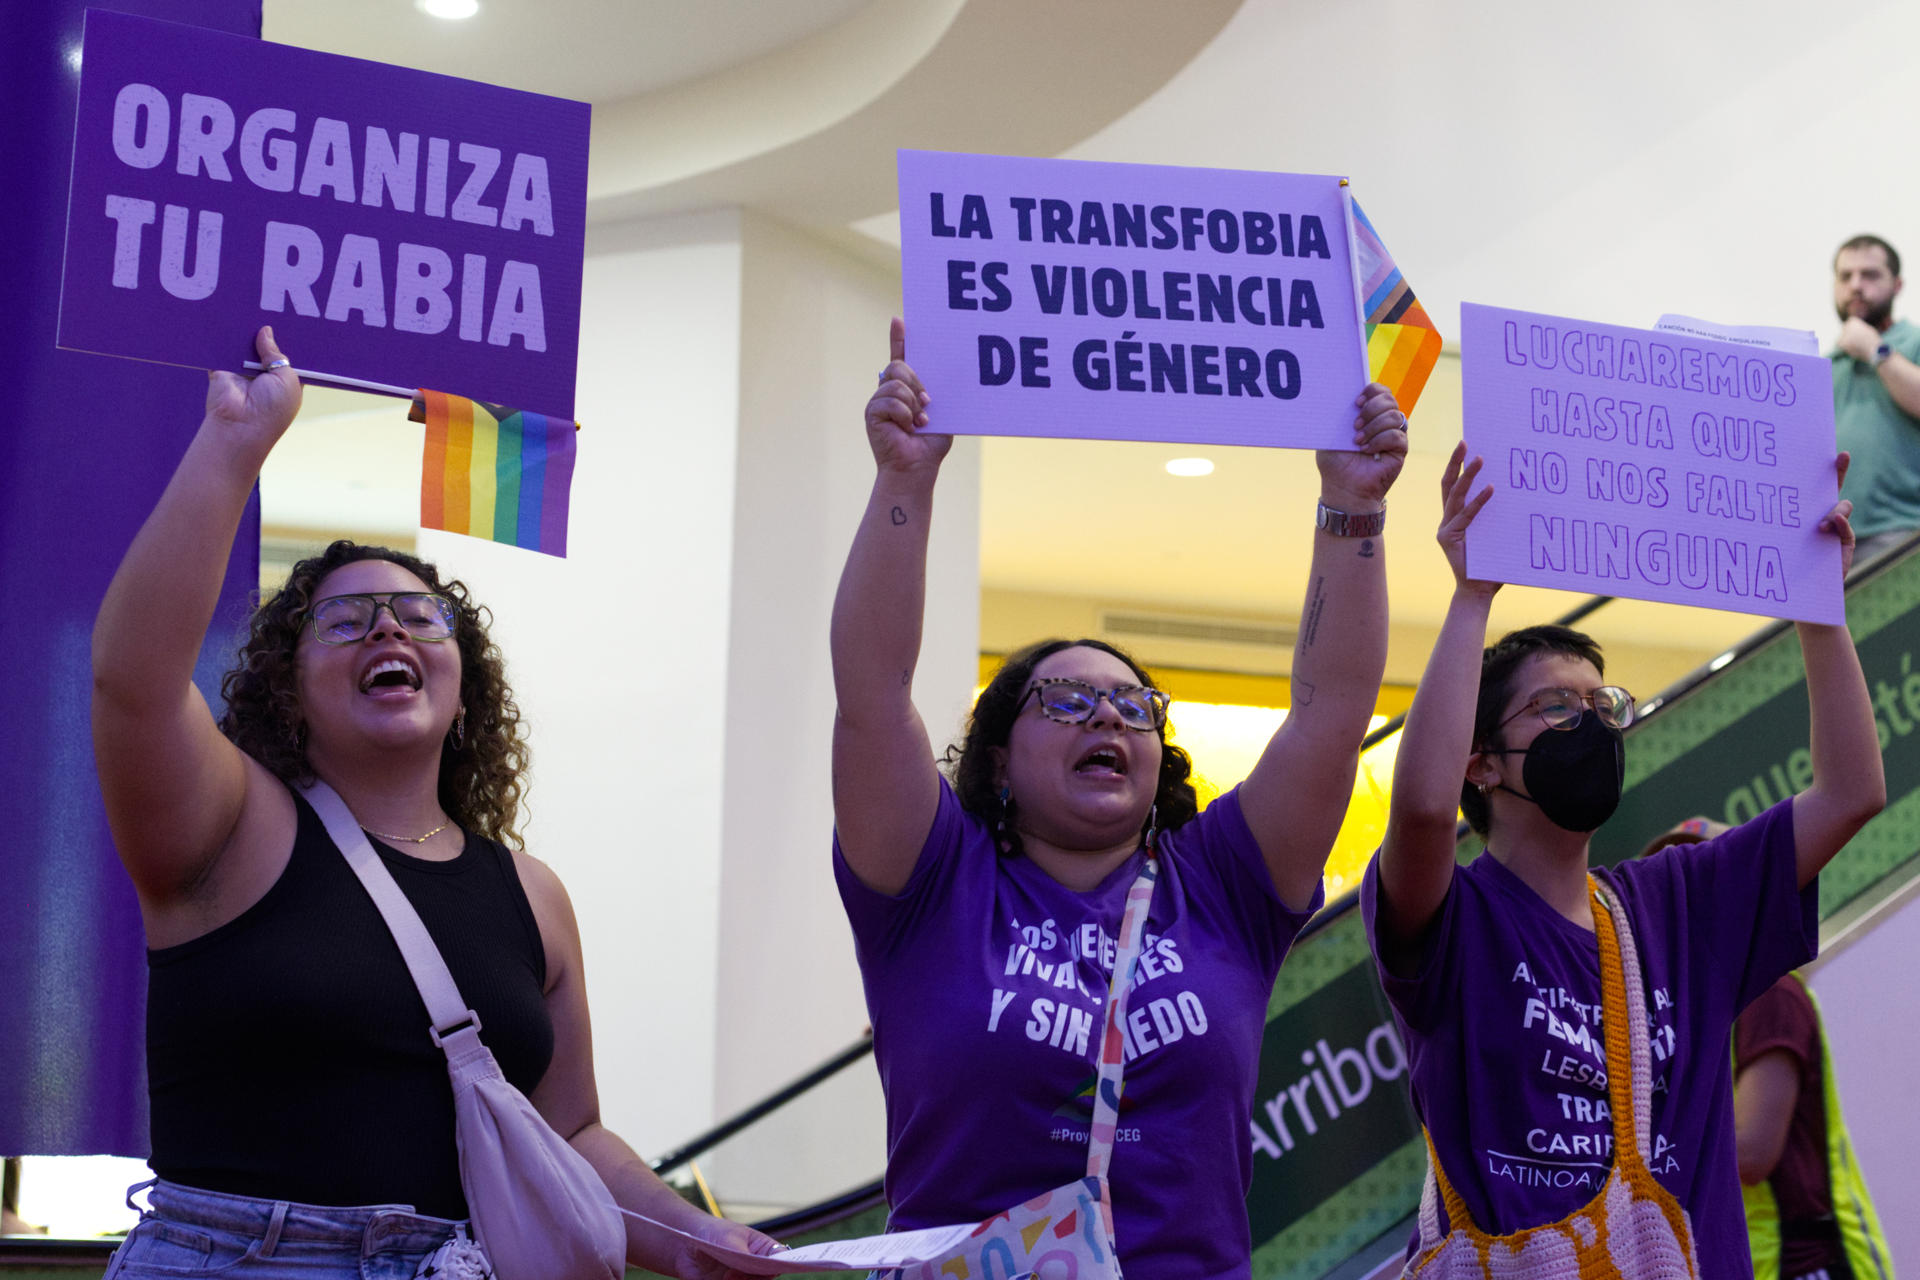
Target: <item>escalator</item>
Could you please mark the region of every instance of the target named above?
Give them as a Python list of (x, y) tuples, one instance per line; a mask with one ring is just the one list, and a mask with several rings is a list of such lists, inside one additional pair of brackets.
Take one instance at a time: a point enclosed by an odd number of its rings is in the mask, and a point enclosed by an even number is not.
[[(1258, 1280), (1350, 1280), (1379, 1269), (1405, 1244), (1425, 1165), (1424, 1145), (1405, 1092), (1406, 1063), (1373, 972), (1354, 893), (1348, 893), (1317, 915), (1291, 951), (1271, 997), (1253, 1116), (1254, 1178), (1249, 1199)], [(1791, 625), (1776, 622), (1645, 703), (1629, 735), (1621, 808), (1592, 841), (1594, 861), (1608, 866), (1634, 855), (1650, 836), (1695, 813), (1732, 823), (1747, 820), (1809, 782), (1808, 712), (1798, 640)], [(1920, 538), (1856, 572), (1847, 587), (1847, 611), (1875, 707), (1887, 777), (1889, 806), (1841, 852), (1820, 878), (1823, 942), (1830, 947), (1843, 933), (1849, 947), (1897, 913), (1881, 909), (1915, 899), (1920, 868)], [(756, 1224), (791, 1243), (884, 1231), (885, 1210), (877, 1178)], [(655, 1164), (664, 1173), (698, 1171), (701, 1158), (755, 1123), (797, 1104), (849, 1068), (864, 1072), (871, 1042), (861, 1041), (791, 1086)], [(1368, 748), (1391, 744), (1395, 721), (1369, 737)], [(1566, 621), (1605, 609), (1607, 600), (1596, 597)], [(1470, 837), (1460, 847), (1462, 861), (1479, 851)]]

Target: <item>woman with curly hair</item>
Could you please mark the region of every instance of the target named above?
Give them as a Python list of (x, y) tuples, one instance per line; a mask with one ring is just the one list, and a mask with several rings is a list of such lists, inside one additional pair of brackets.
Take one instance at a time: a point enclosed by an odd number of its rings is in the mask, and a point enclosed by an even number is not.
[[(855, 935), (888, 1110), (888, 1189), (892, 1230), (984, 1219), (1085, 1173), (1099, 1032), (1127, 898), (1151, 859), (1158, 868), (1121, 1034), (1126, 1069), (1110, 1177), (1115, 1248), (1128, 1274), (1242, 1278), (1250, 1273), (1248, 1133), (1261, 1038), (1273, 980), (1293, 938), (1321, 901), (1322, 869), (1343, 818), (1386, 656), (1386, 585), (1380, 545), (1384, 498), (1405, 457), (1405, 420), (1386, 389), (1372, 384), (1357, 397), (1352, 451), (1319, 454), (1323, 499), (1293, 672), (1294, 706), (1246, 781), (1199, 813), (1185, 752), (1165, 741), (1168, 698), (1128, 656), (1098, 641), (1051, 640), (1014, 654), (987, 685), (945, 779), (909, 696), (924, 612), (927, 539), (933, 489), (951, 438), (930, 433), (930, 399), (905, 357), (904, 328), (894, 322), (891, 356), (864, 419), (878, 474), (841, 581), (831, 629), (838, 706), (833, 747), (836, 877)], [(1098, 492), (1074, 494), (1090, 528), (1152, 516), (1103, 506)]]
[[(422, 1002), (384, 920), (297, 787), (317, 777), (337, 791), (424, 922), (507, 1077), (595, 1169), (624, 1208), (722, 1243), (767, 1249), (771, 1241), (687, 1206), (600, 1122), (578, 930), (566, 892), (551, 870), (517, 846), (528, 754), (500, 654), (466, 588), (410, 555), (341, 541), (296, 567), (289, 583), (256, 611), (217, 725), (191, 678), (238, 522), (263, 461), (297, 414), (302, 387), (266, 328), (255, 341), (266, 372), (252, 380), (211, 373), (205, 417), (173, 479), (120, 565), (95, 623), (93, 719), (96, 760), (116, 845), (136, 889), (148, 940), (152, 1206), (115, 1257), (110, 1276), (360, 1277), (409, 1275), (465, 1230), (451, 1087)], [(684, 1242), (632, 1223), (627, 1244), (632, 1264), (692, 1278), (722, 1271)]]

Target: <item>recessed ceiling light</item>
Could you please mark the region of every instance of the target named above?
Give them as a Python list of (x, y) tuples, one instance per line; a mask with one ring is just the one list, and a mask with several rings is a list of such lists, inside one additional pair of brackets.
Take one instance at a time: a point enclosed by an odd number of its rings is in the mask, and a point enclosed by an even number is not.
[(1172, 475), (1186, 477), (1195, 477), (1209, 475), (1214, 471), (1214, 465), (1209, 459), (1201, 457), (1188, 457), (1169, 460), (1165, 465), (1165, 470)]
[(420, 11), (430, 16), (448, 20), (463, 20), (475, 16), (479, 10), (478, 0), (415, 0), (416, 6)]

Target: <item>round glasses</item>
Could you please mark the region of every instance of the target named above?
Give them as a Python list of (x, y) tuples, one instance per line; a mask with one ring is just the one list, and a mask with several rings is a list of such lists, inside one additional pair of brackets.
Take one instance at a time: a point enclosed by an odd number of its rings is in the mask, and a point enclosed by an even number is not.
[(1587, 708), (1591, 707), (1602, 724), (1615, 729), (1623, 729), (1632, 723), (1635, 713), (1634, 696), (1623, 687), (1605, 685), (1585, 695), (1568, 689), (1549, 689), (1535, 694), (1529, 701), (1496, 727), (1496, 732), (1521, 716), (1530, 712), (1537, 714), (1547, 729), (1570, 731), (1579, 724)]
[(371, 634), (381, 610), (391, 613), (397, 625), (416, 641), (439, 642), (453, 636), (458, 612), (450, 598), (436, 593), (361, 593), (330, 596), (312, 603), (310, 614), (315, 639), (321, 644), (336, 645), (359, 642)]
[(1035, 681), (1027, 690), (1016, 707), (1016, 717), (1030, 699), (1037, 700), (1041, 714), (1053, 721), (1065, 724), (1083, 724), (1093, 715), (1101, 698), (1106, 699), (1123, 725), (1130, 730), (1143, 732), (1155, 730), (1164, 724), (1171, 696), (1157, 689), (1136, 685), (1121, 685), (1105, 691), (1083, 681), (1067, 678), (1046, 678)]

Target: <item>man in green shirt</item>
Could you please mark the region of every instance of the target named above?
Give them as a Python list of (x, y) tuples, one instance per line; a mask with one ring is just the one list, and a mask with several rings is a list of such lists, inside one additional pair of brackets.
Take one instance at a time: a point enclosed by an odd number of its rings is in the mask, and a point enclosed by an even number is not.
[(1885, 241), (1873, 235), (1859, 235), (1842, 244), (1834, 258), (1834, 299), (1842, 325), (1836, 349), (1831, 353), (1838, 449), (1852, 454), (1846, 495), (1854, 501), (1853, 527), (1859, 540), (1856, 564), (1899, 544), (1920, 528), (1920, 328), (1892, 318), (1893, 301), (1902, 288), (1899, 254)]

